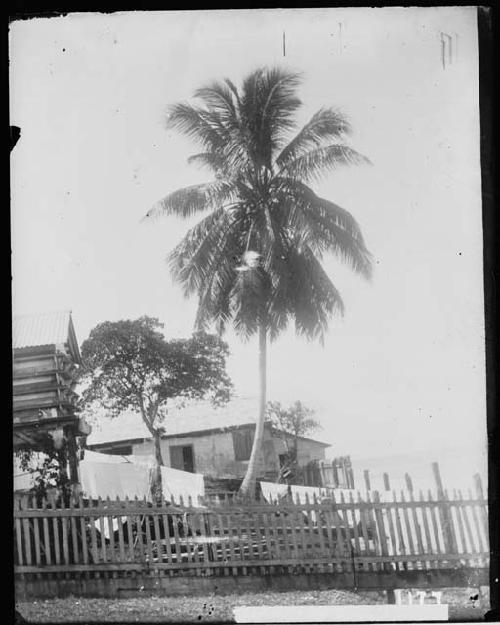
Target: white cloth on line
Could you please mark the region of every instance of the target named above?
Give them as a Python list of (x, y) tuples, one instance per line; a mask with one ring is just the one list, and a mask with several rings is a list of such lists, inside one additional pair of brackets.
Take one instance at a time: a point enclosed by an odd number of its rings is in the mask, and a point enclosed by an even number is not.
[(288, 488), (287, 484), (281, 484), (262, 481), (260, 483), (262, 494), (267, 502), (272, 503), (276, 502), (281, 498), (287, 496)]
[(117, 464), (124, 464), (131, 463), (141, 465), (145, 465), (151, 468), (155, 466), (156, 462), (153, 456), (149, 455), (128, 455), (106, 454), (85, 449), (84, 460), (86, 461)]
[(152, 469), (156, 467), (156, 461), (154, 457), (150, 455), (126, 455), (128, 456), (123, 456), (127, 461), (135, 464), (140, 465), (146, 466)]
[[(112, 517), (112, 527), (113, 533), (117, 531), (119, 526), (119, 523), (123, 524), (127, 522), (127, 517), (126, 516), (122, 517)], [(101, 517), (103, 521), (103, 533), (106, 539), (110, 539), (110, 534), (109, 523), (107, 519)], [(102, 532), (100, 519), (99, 518), (94, 521), (95, 528), (100, 532)]]
[(85, 449), (84, 454), (84, 461), (115, 464), (124, 464), (128, 462), (124, 456), (120, 455), (95, 452), (91, 450)]
[(291, 485), (291, 491), (294, 503), (296, 501), (298, 496), (300, 503), (305, 504), (306, 502), (306, 494), (308, 497), (310, 504), (314, 503), (314, 495), (319, 500), (326, 495), (325, 489), (317, 487), (306, 486), (296, 485)]
[(161, 466), (161, 475), (163, 496), (168, 500), (178, 504), (180, 503), (180, 496), (182, 496), (184, 505), (187, 505), (189, 495), (192, 499), (192, 504), (196, 506), (199, 504), (198, 497), (203, 497), (205, 493), (204, 484), (204, 479), (202, 474), (188, 472), (175, 469), (169, 467)]
[(80, 480), (83, 493), (90, 498), (107, 498), (107, 496), (114, 500), (117, 496), (121, 499), (138, 497), (150, 499), (151, 470), (147, 467), (127, 462), (119, 463), (96, 462), (84, 460), (80, 462)]

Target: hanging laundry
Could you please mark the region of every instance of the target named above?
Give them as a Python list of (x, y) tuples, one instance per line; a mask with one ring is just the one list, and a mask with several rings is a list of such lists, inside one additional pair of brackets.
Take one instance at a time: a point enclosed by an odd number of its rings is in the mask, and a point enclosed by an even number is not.
[(205, 492), (203, 475), (179, 470), (168, 467), (161, 466), (162, 491), (164, 496), (167, 500), (179, 503), (182, 495), (184, 504), (188, 505), (188, 498), (191, 497), (193, 506), (199, 504), (198, 497), (204, 497)]
[(288, 484), (269, 483), (271, 482), (260, 481), (261, 490), (262, 494), (265, 500), (269, 503), (274, 503), (278, 501), (282, 498), (287, 496), (288, 488)]
[[(101, 519), (96, 519), (93, 524), (100, 533), (103, 528), (103, 534), (106, 539), (110, 540), (110, 536), (109, 521), (105, 517), (101, 528)], [(119, 525), (124, 525), (127, 521), (128, 517), (124, 516), (119, 518), (115, 517), (112, 518), (112, 528), (113, 534), (118, 531)]]
[(128, 462), (125, 456), (113, 454), (106, 454), (92, 451), (92, 450), (85, 449), (84, 454), (84, 461), (104, 463), (119, 464), (124, 464)]
[(112, 499), (119, 497), (120, 499), (137, 497), (150, 499), (151, 470), (147, 467), (126, 462), (122, 463), (96, 462), (84, 459), (80, 464), (80, 480), (83, 492), (87, 497), (95, 499), (99, 497), (104, 498), (108, 496)]
[(314, 503), (314, 496), (318, 501), (327, 494), (324, 488), (305, 486), (295, 485), (291, 485), (291, 491), (294, 503), (296, 501), (298, 496), (300, 503), (306, 504), (306, 494), (309, 500), (309, 503)]
[(156, 461), (154, 457), (150, 455), (128, 455), (122, 457), (128, 462), (139, 465), (146, 466), (152, 469), (156, 466)]

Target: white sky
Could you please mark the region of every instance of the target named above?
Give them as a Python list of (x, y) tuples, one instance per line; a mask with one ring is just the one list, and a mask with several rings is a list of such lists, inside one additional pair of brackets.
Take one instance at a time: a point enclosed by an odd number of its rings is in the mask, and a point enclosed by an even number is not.
[[(13, 292), (14, 314), (71, 308), (80, 343), (96, 323), (148, 314), (164, 320), (168, 335), (187, 336), (192, 330), (196, 302), (183, 300), (179, 286), (172, 284), (164, 258), (190, 225), (173, 217), (149, 226), (138, 222), (156, 200), (179, 187), (205, 180), (206, 174), (185, 162), (197, 147), (163, 126), (166, 105), (189, 98), (197, 87), (227, 76), (237, 83), (259, 65), (278, 65), (303, 72), (301, 123), (322, 106), (341, 106), (350, 116), (355, 130), (353, 145), (372, 160), (373, 166), (340, 170), (315, 187), (319, 193), (353, 212), (375, 257), (374, 280), (369, 285), (332, 259), (326, 265), (346, 304), (346, 318), (333, 320), (325, 347), (296, 338), (292, 330), (272, 345), (269, 358), (269, 398), (289, 403), (299, 398), (316, 410), (324, 430), (314, 435), (334, 444), (331, 453), (365, 457), (419, 451), (426, 462), (449, 449), (459, 450), (468, 474), (480, 467), (486, 437), (476, 8), (331, 9), (92, 14), (22, 21), (10, 25), (11, 123), (22, 127), (22, 136), (12, 154)], [(257, 394), (257, 352), (254, 340), (244, 345), (230, 333), (227, 337), (232, 353), (229, 368), (238, 393)], [(444, 70), (441, 62), (440, 30), (454, 37), (453, 63)], [(286, 58), (282, 51), (282, 31), (286, 31)]]

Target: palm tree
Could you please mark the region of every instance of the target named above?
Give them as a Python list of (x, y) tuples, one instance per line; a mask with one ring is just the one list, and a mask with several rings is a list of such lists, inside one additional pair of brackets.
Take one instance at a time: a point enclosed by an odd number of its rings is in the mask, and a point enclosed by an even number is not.
[(176, 129), (200, 145), (200, 152), (190, 157), (189, 162), (207, 167), (213, 174), (213, 180), (174, 191), (155, 204), (145, 217), (175, 215), (187, 218), (199, 213), (207, 213), (186, 235), (168, 256), (174, 278), (182, 285), (186, 296), (198, 295), (197, 328), (203, 328), (213, 323), (221, 333), (230, 322), (241, 337), (259, 336), (260, 406), (248, 468), (241, 487), (242, 494), (253, 495), (263, 435), (266, 405), (266, 357), (268, 340), (273, 340), (294, 320), (297, 334), (322, 340), (332, 313), (344, 314), (344, 307), (340, 294), (322, 267), (321, 260), (324, 252), (332, 252), (359, 274), (369, 279), (371, 272), (371, 258), (357, 223), (349, 212), (316, 194), (308, 185), (339, 166), (368, 163), (368, 159), (347, 145), (345, 141), (351, 130), (348, 120), (340, 111), (329, 108), (320, 109), (293, 138), (294, 114), (301, 104), (296, 94), (300, 79), (298, 75), (284, 70), (263, 68), (251, 73), (243, 82), (239, 91), (229, 79), (211, 84), (194, 92), (199, 104), (179, 103), (170, 108), (166, 127)]

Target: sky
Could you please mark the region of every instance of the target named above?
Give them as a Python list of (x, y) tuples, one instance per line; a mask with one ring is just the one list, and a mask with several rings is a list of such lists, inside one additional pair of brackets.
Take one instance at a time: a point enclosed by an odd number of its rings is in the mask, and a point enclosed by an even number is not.
[[(297, 338), (292, 327), (269, 348), (268, 398), (287, 404), (299, 399), (314, 409), (323, 429), (314, 436), (332, 444), (331, 454), (367, 458), (412, 454), (426, 463), (450, 453), (457, 469), (470, 474), (485, 467), (486, 430), (477, 32), (475, 7), (428, 8), (359, 8), (82, 14), (18, 21), (10, 25), (10, 123), (21, 127), (21, 137), (11, 156), (13, 314), (71, 309), (80, 344), (98, 322), (151, 315), (164, 322), (167, 336), (188, 336), (193, 329), (196, 301), (184, 299), (179, 286), (173, 283), (164, 259), (194, 221), (167, 218), (148, 225), (140, 220), (156, 201), (181, 186), (207, 181), (207, 174), (186, 162), (197, 146), (164, 126), (167, 105), (189, 99), (198, 87), (227, 76), (237, 83), (258, 66), (277, 66), (301, 72), (299, 127), (320, 107), (337, 106), (350, 116), (354, 132), (351, 145), (371, 159), (373, 165), (337, 170), (315, 186), (315, 191), (350, 211), (357, 218), (375, 262), (372, 282), (354, 275), (334, 258), (326, 259), (325, 268), (344, 298), (345, 318), (333, 318), (324, 346)], [(228, 366), (237, 394), (258, 396), (257, 342), (243, 343), (228, 331), (231, 354)], [(453, 46), (443, 68), (441, 31)]]

